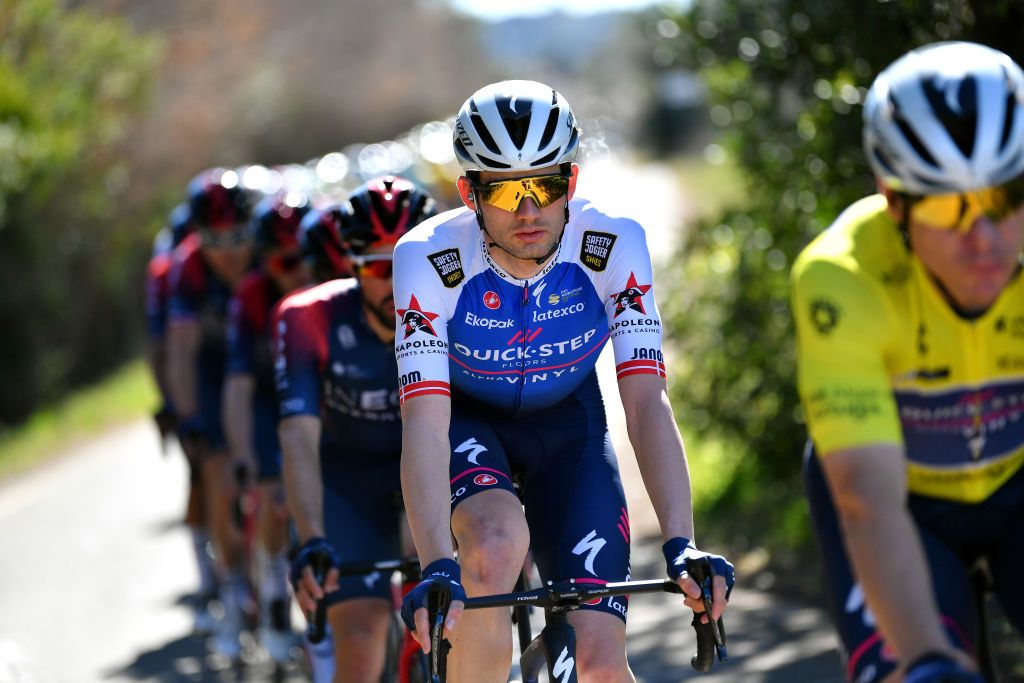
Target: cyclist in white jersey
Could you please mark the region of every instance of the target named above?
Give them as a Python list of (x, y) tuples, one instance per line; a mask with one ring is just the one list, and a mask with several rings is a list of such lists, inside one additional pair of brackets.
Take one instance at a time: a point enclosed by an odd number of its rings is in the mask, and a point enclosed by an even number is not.
[[(457, 183), (465, 206), (424, 222), (401, 240), (395, 251), (396, 353), (399, 365), (403, 422), (402, 490), (425, 580), (404, 600), (403, 615), (427, 650), (425, 596), (431, 583), (447, 584), (454, 598), (445, 626), (453, 646), (448, 679), (460, 683), (506, 680), (511, 656), (511, 625), (500, 609), (462, 614), (463, 597), (510, 591), (529, 546), (544, 580), (602, 583), (629, 579), (629, 521), (594, 369), (601, 347), (611, 337), (629, 435), (661, 526), (669, 575), (680, 583), (690, 607), (700, 612), (699, 586), (682, 571), (686, 557), (706, 555), (695, 548), (688, 472), (683, 446), (665, 390), (660, 318), (653, 295), (650, 259), (642, 227), (630, 219), (609, 216), (574, 195), (579, 168), (574, 162), (579, 136), (572, 110), (561, 95), (546, 85), (529, 81), (507, 81), (486, 86), (465, 102), (457, 118), (454, 146), (465, 174)], [(625, 654), (625, 600), (607, 597), (570, 615), (578, 636), (576, 665), (581, 681), (633, 681)], [(732, 566), (721, 556), (709, 556), (715, 571), (713, 617), (721, 616), (733, 578)], [(512, 476), (522, 481), (523, 504), (513, 491)]]

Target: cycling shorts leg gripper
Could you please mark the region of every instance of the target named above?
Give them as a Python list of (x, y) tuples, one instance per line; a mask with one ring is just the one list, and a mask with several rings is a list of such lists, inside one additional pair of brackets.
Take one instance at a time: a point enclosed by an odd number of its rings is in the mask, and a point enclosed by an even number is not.
[[(325, 535), (344, 563), (393, 559), (400, 556), (400, 510), (395, 504), (395, 496), (400, 487), (399, 461), (397, 457), (381, 461), (361, 460), (357, 462), (344, 458), (341, 454), (321, 451)], [(339, 590), (329, 595), (328, 605), (352, 598), (375, 597), (391, 600), (390, 573), (375, 573), (367, 576), (343, 577), (339, 580)]]
[[(848, 680), (866, 683), (882, 680), (898, 666), (894, 655), (881, 638), (860, 586), (856, 583), (843, 541), (838, 518), (820, 463), (812, 448), (808, 448), (804, 460), (804, 484), (810, 507), (812, 524), (822, 555), (829, 612), (842, 644)], [(959, 649), (972, 654), (977, 630), (970, 587), (964, 563), (940, 538), (930, 531), (919, 527), (919, 533), (932, 574), (933, 588), (950, 642)]]
[(453, 511), (461, 503), (476, 494), (489, 489), (504, 489), (516, 495), (511, 476), (511, 472), (504, 446), (490, 423), (480, 415), (472, 411), (462, 410), (453, 404), (449, 434), (452, 450), (450, 461), (451, 506)]

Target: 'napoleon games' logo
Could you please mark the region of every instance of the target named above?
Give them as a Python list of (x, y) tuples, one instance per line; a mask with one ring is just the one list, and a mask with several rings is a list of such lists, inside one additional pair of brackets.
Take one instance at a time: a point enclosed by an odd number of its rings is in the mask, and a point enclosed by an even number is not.
[(646, 315), (646, 311), (643, 302), (643, 296), (651, 289), (651, 285), (638, 285), (634, 272), (631, 272), (624, 291), (609, 296), (614, 299), (616, 306), (614, 314), (616, 318), (626, 310), (630, 309)]
[(406, 339), (417, 331), (422, 331), (436, 337), (437, 335), (430, 322), (439, 317), (439, 314), (431, 312), (423, 311), (414, 294), (412, 294), (408, 308), (396, 311), (405, 327), (404, 338)]

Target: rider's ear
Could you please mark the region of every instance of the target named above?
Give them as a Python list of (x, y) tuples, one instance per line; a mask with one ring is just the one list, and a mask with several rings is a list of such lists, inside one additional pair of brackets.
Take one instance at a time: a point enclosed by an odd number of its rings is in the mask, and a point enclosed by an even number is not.
[(468, 178), (462, 175), (457, 182), (457, 186), (462, 200), (465, 206), (471, 210), (475, 210), (475, 199), (471, 184)]

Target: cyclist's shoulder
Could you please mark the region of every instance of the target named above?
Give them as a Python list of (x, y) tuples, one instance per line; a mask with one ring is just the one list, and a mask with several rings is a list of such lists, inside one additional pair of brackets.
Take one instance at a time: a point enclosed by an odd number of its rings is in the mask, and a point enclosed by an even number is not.
[(166, 279), (169, 275), (173, 260), (170, 252), (161, 252), (153, 255), (147, 264), (146, 273), (147, 280), (155, 280)]
[(869, 288), (901, 281), (900, 272), (905, 273), (909, 266), (909, 255), (900, 235), (898, 226), (888, 213), (885, 197), (878, 195), (872, 195), (859, 200), (847, 208), (832, 224), (805, 247), (794, 262), (791, 275), (794, 289), (798, 292), (805, 287), (829, 287), (840, 291), (850, 286), (851, 282), (860, 282)]
[(300, 316), (313, 311), (327, 310), (331, 303), (338, 299), (354, 299), (358, 297), (358, 285), (357, 280), (350, 278), (332, 280), (293, 292), (285, 296), (278, 302), (275, 311), (277, 316)]
[(592, 271), (604, 271), (613, 257), (627, 252), (635, 253), (638, 249), (646, 253), (646, 235), (643, 226), (634, 218), (623, 215), (618, 215), (603, 208), (597, 203), (585, 198), (574, 197), (569, 206), (570, 218), (563, 236), (563, 251), (565, 259), (574, 259), (585, 265)]
[(475, 214), (463, 206), (436, 215), (422, 222), (399, 239), (395, 252), (396, 258), (408, 257), (414, 254), (427, 253), (447, 248), (464, 248), (479, 242), (479, 228), (477, 224)]

